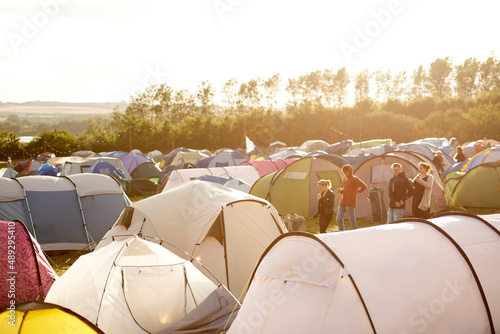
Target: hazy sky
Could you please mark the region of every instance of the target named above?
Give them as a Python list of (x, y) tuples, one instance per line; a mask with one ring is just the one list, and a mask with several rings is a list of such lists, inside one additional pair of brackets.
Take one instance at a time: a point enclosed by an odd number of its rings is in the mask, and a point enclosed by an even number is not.
[(442, 0), (364, 0), (350, 1), (328, 0), (100, 0), (0, 0), (0, 101), (18, 102), (39, 100), (46, 101), (91, 102), (120, 101), (153, 83), (165, 83), (176, 89), (186, 88), (193, 92), (201, 81), (209, 80), (219, 93), (225, 81), (234, 77), (241, 83), (257, 77), (267, 78), (279, 72), (286, 80), (316, 70), (345, 68), (352, 75), (364, 69), (399, 72), (406, 69), (410, 74), (420, 65), (427, 66), (438, 58), (450, 57), (455, 65), (472, 56), (483, 62), (493, 53), (500, 57), (500, 19), (500, 2), (496, 0), (460, 1)]

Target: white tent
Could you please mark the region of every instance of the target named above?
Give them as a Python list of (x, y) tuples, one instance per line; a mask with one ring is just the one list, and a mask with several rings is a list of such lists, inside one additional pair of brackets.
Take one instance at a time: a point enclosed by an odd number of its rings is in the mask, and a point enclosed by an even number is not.
[[(80, 257), (53, 285), (45, 301), (66, 307), (81, 315), (107, 333), (150, 333), (160, 331), (181, 321), (192, 311), (196, 309), (207, 297), (214, 293), (220, 296), (218, 302), (207, 306), (212, 311), (205, 310), (204, 314), (209, 315), (225, 309), (226, 321), (237, 302), (223, 286), (218, 289), (216, 285), (194, 267), (190, 261), (182, 259), (158, 244), (135, 237), (131, 237), (125, 240), (117, 240), (93, 252)], [(204, 319), (197, 319), (201, 327)]]
[(123, 212), (114, 225), (99, 244), (98, 248), (109, 243), (112, 236), (136, 234), (162, 239), (196, 258), (217, 280), (223, 284), (237, 297), (244, 291), (256, 263), (269, 244), (286, 230), (275, 208), (267, 201), (248, 194), (213, 183), (196, 180), (182, 185), (171, 190), (148, 198), (134, 204)]
[(224, 177), (231, 177), (239, 179), (247, 183), (252, 186), (260, 177), (257, 169), (253, 166), (231, 166), (227, 167), (196, 168), (194, 168), (173, 170), (169, 176), (163, 191), (164, 192), (204, 175), (212, 175)]
[(276, 240), (265, 252), (259, 263), (242, 307), (229, 333), (464, 333), (493, 333), (500, 330), (500, 265), (500, 217), (490, 218), (457, 213), (447, 213), (429, 220), (405, 219), (391, 224), (345, 232), (314, 235), (299, 233), (286, 234)]

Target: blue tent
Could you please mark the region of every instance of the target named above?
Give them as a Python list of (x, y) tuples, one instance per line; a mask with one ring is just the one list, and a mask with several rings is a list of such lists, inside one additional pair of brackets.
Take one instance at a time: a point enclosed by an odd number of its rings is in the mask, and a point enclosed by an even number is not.
[(104, 161), (99, 161), (92, 165), (86, 172), (89, 173), (103, 174), (105, 175), (112, 176), (114, 173), (121, 177), (125, 179), (125, 177), (123, 173), (118, 169), (109, 163)]
[(232, 151), (226, 150), (218, 153), (212, 156), (198, 160), (195, 164), (198, 168), (222, 167), (233, 166), (238, 166), (244, 161), (250, 161), (245, 156), (237, 151)]

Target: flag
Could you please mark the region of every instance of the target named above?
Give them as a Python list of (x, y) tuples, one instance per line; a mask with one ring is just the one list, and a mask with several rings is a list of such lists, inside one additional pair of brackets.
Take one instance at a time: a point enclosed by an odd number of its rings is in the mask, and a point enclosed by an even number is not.
[(255, 146), (253, 142), (246, 136), (246, 153), (248, 153), (252, 152), (255, 148)]

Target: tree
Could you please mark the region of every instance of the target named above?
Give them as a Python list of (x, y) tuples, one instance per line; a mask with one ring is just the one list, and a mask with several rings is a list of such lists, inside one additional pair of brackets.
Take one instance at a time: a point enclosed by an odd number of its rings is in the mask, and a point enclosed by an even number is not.
[(500, 62), (493, 54), (483, 63), (481, 63), (479, 73), (480, 80), (479, 81), (479, 87), (480, 91), (485, 92), (490, 92), (494, 90), (500, 90)]
[(452, 71), (452, 66), (449, 57), (443, 59), (439, 58), (437, 60), (430, 64), (429, 73), (427, 80), (427, 86), (434, 96), (440, 99), (449, 97), (451, 96), (451, 92), (450, 75)]
[(458, 96), (465, 97), (472, 97), (476, 94), (477, 90), (477, 80), (479, 73), (480, 63), (474, 58), (467, 58), (462, 65), (457, 65), (455, 68), (456, 75), (455, 76), (456, 88), (456, 92)]
[(204, 115), (206, 116), (211, 113), (211, 112), (213, 105), (213, 99), (215, 95), (215, 90), (208, 81), (202, 81), (198, 87), (197, 94), (196, 92), (196, 97), (198, 102), (201, 106), (201, 110)]
[(268, 109), (271, 110), (276, 106), (277, 102), (276, 98), (279, 91), (281, 82), (281, 78), (279, 74), (274, 75), (263, 82), (264, 96)]
[(347, 87), (350, 83), (350, 79), (345, 67), (343, 67), (337, 71), (334, 81), (333, 93), (335, 98), (337, 107), (339, 107), (339, 108), (343, 106), (347, 95)]
[(226, 105), (231, 114), (233, 114), (237, 107), (238, 100), (237, 98), (238, 94), (237, 81), (235, 78), (231, 78), (225, 83), (223, 88), (222, 91), (223, 95), (222, 100)]
[(407, 80), (406, 71), (401, 71), (393, 78), (392, 87), (390, 94), (390, 99), (401, 99), (401, 100), (406, 98), (407, 88)]
[(178, 90), (174, 93), (172, 106), (169, 120), (174, 124), (177, 124), (181, 122), (184, 117), (189, 116), (194, 114), (196, 109), (194, 96), (185, 88)]
[(410, 95), (413, 100), (421, 99), (426, 96), (428, 95), (428, 90), (426, 84), (428, 75), (422, 65), (421, 64), (417, 70), (413, 72), (412, 79), (412, 84), (410, 92)]
[(0, 159), (7, 160), (9, 157), (14, 158), (18, 158), (22, 156), (22, 151), (21, 153), (22, 147), (19, 137), (15, 133), (11, 132), (6, 132), (0, 131)]
[(377, 88), (376, 99), (380, 101), (386, 101), (392, 97), (392, 76), (390, 71), (384, 72), (380, 71), (376, 71), (373, 75), (374, 75)]
[(370, 72), (366, 69), (355, 75), (355, 98), (356, 102), (359, 102), (367, 98), (369, 98), (369, 81), (371, 77)]

